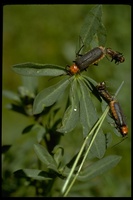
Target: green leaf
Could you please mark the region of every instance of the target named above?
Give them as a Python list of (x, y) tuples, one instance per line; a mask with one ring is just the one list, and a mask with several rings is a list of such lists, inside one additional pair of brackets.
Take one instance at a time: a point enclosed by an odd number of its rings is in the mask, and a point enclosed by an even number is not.
[(85, 84), (86, 82), (87, 88), (88, 86), (91, 92), (94, 90), (96, 90), (97, 92), (96, 86), (98, 83), (96, 81), (89, 77), (84, 75), (81, 76), (83, 77)]
[(32, 178), (36, 180), (41, 180), (39, 181), (44, 180), (52, 180), (52, 179), (47, 172), (41, 170), (33, 169), (22, 169), (15, 171), (14, 174), (17, 178), (20, 177), (25, 177), (26, 178), (27, 177)]
[(37, 128), (36, 126), (37, 138), (37, 142), (40, 143), (43, 139), (44, 141), (44, 136), (46, 132), (46, 130), (44, 126), (40, 125), (39, 124)]
[(79, 82), (81, 92), (80, 103), (80, 121), (83, 127), (83, 133), (85, 137), (96, 122), (98, 119), (98, 117), (94, 106), (92, 102), (90, 94), (89, 89), (86, 85), (84, 81), (80, 79)]
[[(84, 82), (79, 80), (80, 87), (81, 91), (80, 106), (80, 121), (82, 125), (83, 129), (83, 134), (85, 138), (86, 136), (92, 128), (97, 121), (98, 119), (97, 113), (95, 108), (92, 102), (90, 94), (89, 89), (86, 85), (85, 82), (86, 84), (85, 80)], [(95, 157), (99, 158), (103, 157), (104, 154), (106, 149), (106, 143), (105, 136), (102, 131), (103, 130), (99, 130), (99, 133), (98, 133), (92, 146), (89, 155), (91, 157)], [(91, 136), (90, 139), (88, 141), (88, 146), (91, 139)], [(92, 85), (91, 86), (92, 88)]]
[(105, 46), (107, 34), (106, 35), (106, 30), (103, 24), (101, 22), (100, 24), (96, 34), (93, 36), (93, 39), (90, 44), (90, 49), (91, 49), (97, 46)]
[(45, 106), (46, 107), (51, 106), (53, 104), (57, 101), (62, 93), (65, 92), (66, 87), (70, 84), (70, 78), (69, 80), (67, 76), (66, 78), (62, 80), (56, 84), (47, 88), (43, 90), (39, 93), (38, 94), (35, 99), (33, 105), (33, 112), (34, 114), (38, 114), (42, 112)]
[(13, 66), (12, 67), (13, 71), (14, 71), (19, 74), (21, 75), (28, 76), (59, 76), (64, 74), (65, 75), (67, 74), (66, 69), (62, 67), (57, 65), (51, 64), (41, 64), (28, 62), (26, 63), (17, 64)]
[(38, 77), (33, 76), (35, 77), (31, 76), (22, 76), (23, 87), (27, 89), (29, 91), (29, 95), (31, 93), (32, 94), (36, 94), (36, 92), (38, 88)]
[(89, 166), (82, 172), (81, 173), (77, 179), (81, 181), (87, 181), (99, 175), (100, 175), (114, 167), (118, 164), (122, 157), (121, 156), (113, 155), (109, 155), (111, 156), (107, 156), (100, 160), (94, 163)]
[(3, 90), (2, 93), (2, 95), (8, 98), (9, 99), (20, 102), (20, 98), (19, 98), (18, 94), (15, 93), (7, 90)]
[(93, 7), (89, 12), (86, 18), (85, 19), (85, 20), (82, 27), (81, 26), (80, 36), (82, 39), (84, 45), (85, 43), (85, 46), (87, 49), (93, 39), (99, 28), (101, 23), (102, 11), (102, 5), (97, 5)]
[[(90, 160), (91, 159), (95, 157), (99, 158), (99, 159), (103, 157), (105, 153), (106, 149), (106, 139), (105, 135), (102, 130), (99, 130), (99, 131), (95, 139), (94, 143), (93, 143), (88, 156), (89, 156)], [(90, 138), (88, 141), (88, 146), (90, 142)]]
[(70, 96), (71, 104), (67, 109), (64, 115), (62, 122), (62, 126), (58, 129), (57, 130), (58, 132), (65, 133), (72, 131), (76, 126), (79, 120), (79, 101), (77, 93), (78, 90), (77, 79), (74, 79), (74, 80), (71, 85)]
[(58, 145), (57, 145), (53, 148), (55, 149), (51, 152), (54, 154), (54, 159), (56, 162), (58, 166), (59, 166), (63, 157), (64, 153), (64, 148), (62, 146)]
[(39, 144), (35, 144), (34, 147), (34, 149), (38, 157), (47, 167), (48, 168), (50, 168), (56, 171), (57, 171), (57, 166), (55, 161), (51, 155), (49, 153), (46, 148)]
[(105, 46), (106, 42), (106, 40), (107, 34), (106, 29), (102, 23), (100, 23), (99, 30), (98, 28), (97, 35), (99, 43), (99, 46)]

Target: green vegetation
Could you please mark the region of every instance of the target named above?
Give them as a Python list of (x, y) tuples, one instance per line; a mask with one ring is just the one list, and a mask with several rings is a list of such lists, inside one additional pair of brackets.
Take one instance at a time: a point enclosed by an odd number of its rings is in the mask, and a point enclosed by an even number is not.
[[(105, 81), (113, 96), (122, 82), (124, 83), (117, 97), (123, 109), (129, 129), (128, 138), (123, 142), (112, 148), (112, 146), (121, 141), (121, 137), (118, 137), (115, 133), (115, 128), (105, 120), (103, 124), (99, 125), (102, 129), (97, 137), (84, 165), (84, 169), (78, 177), (67, 196), (98, 197), (131, 197), (131, 185), (130, 181), (131, 171), (131, 146), (130, 142), (131, 126), (131, 79), (130, 75), (131, 71), (131, 7), (128, 5), (107, 5), (99, 6), (97, 10), (97, 15), (100, 20), (99, 25), (96, 20), (90, 29), (86, 29), (87, 25), (82, 27), (84, 20), (94, 5), (10, 5), (4, 7), (3, 12), (3, 90), (9, 90), (3, 93), (11, 99), (8, 99), (3, 96), (2, 113), (2, 145), (4, 145), (3, 152), (2, 172), (3, 184), (3, 196), (14, 197), (59, 196), (66, 178), (70, 173), (70, 169), (75, 169), (72, 166), (75, 161), (75, 157), (81, 150), (83, 143), (89, 132), (94, 125), (94, 121), (101, 117), (102, 113), (101, 109), (101, 105), (96, 96), (91, 94), (92, 88), (98, 82)], [(72, 61), (76, 58), (76, 53), (79, 48), (79, 34), (86, 46), (83, 50), (86, 51), (98, 45), (102, 45), (123, 53), (125, 60), (124, 64), (116, 65), (105, 58), (99, 62), (98, 66), (92, 66), (80, 75), (70, 76), (68, 75), (55, 77), (58, 75), (65, 74), (65, 65), (72, 65)], [(75, 104), (77, 108), (80, 102), (80, 124), (77, 123), (78, 119), (77, 112), (74, 112)], [(17, 75), (15, 71), (22, 75), (26, 73), (36, 75), (41, 77), (30, 77)], [(81, 154), (78, 166), (82, 163), (87, 147)], [(98, 41), (92, 36), (97, 32)], [(41, 72), (38, 72), (38, 66), (44, 68)], [(88, 18), (85, 24), (93, 22)], [(42, 106), (45, 102), (46, 107), (43, 112)], [(32, 115), (32, 105), (34, 101), (33, 111), (35, 115)], [(107, 38), (106, 38), (104, 26), (106, 28)], [(88, 143), (88, 149), (91, 142), (91, 138)], [(108, 149), (105, 148), (107, 140)], [(37, 67), (34, 63), (40, 63)], [(105, 169), (111, 169), (105, 173)], [(10, 69), (13, 65), (15, 70)], [(30, 63), (24, 65), (20, 63)], [(48, 98), (53, 99), (50, 102)], [(8, 103), (8, 109), (5, 107)], [(17, 112), (10, 111), (11, 109)]]

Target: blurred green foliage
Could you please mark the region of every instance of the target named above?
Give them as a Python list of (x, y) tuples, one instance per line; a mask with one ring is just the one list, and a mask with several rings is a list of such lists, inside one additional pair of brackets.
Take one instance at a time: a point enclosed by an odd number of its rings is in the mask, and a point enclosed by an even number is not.
[[(3, 89), (12, 90), (10, 91), (16, 92), (18, 87), (22, 85), (22, 77), (16, 74), (11, 70), (11, 66), (19, 63), (28, 62), (55, 64), (62, 66), (70, 65), (75, 58), (75, 52), (81, 26), (88, 12), (94, 5), (8, 5), (3, 7), (3, 55), (2, 78)], [(115, 5), (103, 5), (103, 23), (107, 31), (107, 39), (106, 46), (122, 53), (125, 58), (125, 62), (119, 65), (110, 62), (105, 58), (101, 61), (100, 61), (98, 66), (90, 67), (85, 73), (98, 82), (105, 81), (110, 91), (114, 94), (123, 80), (124, 84), (117, 97), (117, 98), (121, 105), (127, 120), (129, 131), (128, 139), (113, 148), (108, 149), (106, 155), (115, 154), (123, 156), (121, 162), (113, 169), (103, 175), (93, 179), (91, 183), (85, 183), (79, 186), (79, 195), (84, 196), (109, 197), (131, 197), (131, 135), (130, 137), (131, 131), (131, 7), (128, 5)], [(4, 156), (2, 166), (3, 172), (6, 171), (4, 175), (7, 179), (7, 183), (3, 185), (9, 193), (10, 196), (18, 197), (23, 196), (34, 196), (34, 189), (32, 186), (27, 189), (26, 182), (22, 188), (16, 187), (22, 184), (23, 180), (20, 182), (12, 182), (12, 178), (8, 179), (13, 171), (23, 167), (25, 168), (30, 166), (34, 168), (36, 165), (37, 159), (33, 150), (33, 145), (36, 141), (36, 134), (35, 132), (25, 135), (21, 135), (23, 129), (32, 122), (32, 119), (28, 119), (24, 116), (7, 110), (5, 106), (11, 102), (4, 97), (3, 96), (2, 107), (2, 145), (14, 144), (13, 145), (5, 158)], [(75, 150), (81, 145), (82, 134), (76, 130), (66, 135), (62, 139), (61, 143), (67, 151), (68, 158), (75, 154)], [(40, 90), (55, 83), (57, 79), (52, 79), (40, 77), (38, 81)], [(113, 137), (113, 145), (121, 140), (113, 132), (113, 128), (111, 127), (105, 122), (105, 132), (111, 132)], [(99, 102), (95, 102), (96, 104), (98, 110), (100, 110)], [(76, 196), (75, 192), (70, 196)], [(10, 195), (10, 190), (14, 191)], [(78, 182), (77, 181), (76, 188), (77, 189)]]

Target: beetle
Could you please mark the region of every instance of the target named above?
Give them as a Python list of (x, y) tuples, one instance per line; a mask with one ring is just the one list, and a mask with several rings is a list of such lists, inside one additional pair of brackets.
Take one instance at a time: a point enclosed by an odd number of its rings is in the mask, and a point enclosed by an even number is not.
[(94, 64), (96, 65), (99, 61), (105, 57), (105, 47), (99, 46), (100, 47), (96, 47), (91, 50), (83, 55), (78, 56), (76, 60), (74, 62), (76, 65), (80, 70), (81, 71), (86, 70), (86, 67), (87, 69), (90, 65)]
[(80, 72), (80, 70), (75, 63), (74, 64), (70, 66), (68, 64), (66, 67), (67, 73), (68, 75), (72, 75), (76, 74)]
[(96, 90), (97, 89), (99, 93), (106, 102), (108, 103), (113, 100), (113, 95), (112, 97), (108, 91), (107, 91), (105, 82), (101, 82), (96, 86)]
[(110, 112), (111, 112), (113, 118), (114, 118), (116, 125), (116, 127), (122, 135), (123, 137), (127, 135), (128, 133), (128, 128), (126, 124), (124, 116), (122, 110), (118, 101), (114, 100), (109, 103), (110, 108)]
[(85, 70), (91, 65), (98, 65), (98, 62), (104, 58), (106, 55), (106, 57), (108, 56), (112, 58), (111, 61), (111, 63), (114, 59), (116, 64), (117, 64), (121, 63), (125, 61), (125, 59), (122, 53), (115, 51), (110, 48), (106, 48), (102, 46), (96, 47), (91, 50), (83, 55), (79, 54), (80, 50), (82, 49), (84, 45), (83, 45), (80, 49), (76, 55), (78, 56), (74, 62), (73, 60), (74, 64), (70, 66), (67, 65), (67, 71), (69, 75), (73, 75), (81, 72)]
[(96, 87), (96, 89), (97, 89), (99, 93), (106, 102), (108, 103), (110, 110), (111, 115), (115, 122), (117, 130), (120, 132), (123, 137), (125, 137), (128, 133), (128, 125), (127, 127), (126, 123), (123, 113), (122, 109), (118, 101), (112, 96), (111, 96), (109, 92), (107, 91), (105, 82), (103, 82), (99, 83)]
[(110, 48), (106, 48), (106, 55), (110, 56), (112, 58), (111, 63), (114, 59), (115, 61), (116, 64), (122, 63), (126, 60), (125, 59), (122, 53), (115, 51)]

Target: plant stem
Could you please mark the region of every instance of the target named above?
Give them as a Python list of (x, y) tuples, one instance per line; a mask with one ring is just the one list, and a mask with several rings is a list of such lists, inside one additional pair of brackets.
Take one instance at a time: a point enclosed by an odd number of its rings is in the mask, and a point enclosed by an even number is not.
[[(62, 194), (64, 194), (63, 196), (65, 197), (68, 193), (76, 179), (82, 167), (85, 160), (92, 145), (99, 130), (108, 112), (109, 108), (110, 107), (107, 107), (103, 114), (92, 129), (88, 134), (84, 141), (80, 150), (75, 161), (71, 170), (68, 177), (67, 178), (65, 183), (62, 189)], [(82, 153), (85, 147), (90, 136), (95, 130), (97, 128), (96, 132), (95, 133), (92, 138), (91, 142), (86, 153), (84, 157), (77, 173), (73, 180), (68, 188), (69, 189), (66, 189), (68, 184), (69, 183), (74, 171)], [(98, 125), (98, 129), (97, 127)]]

